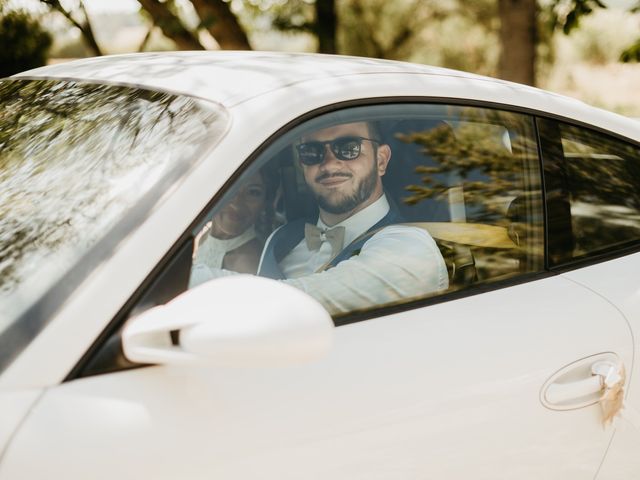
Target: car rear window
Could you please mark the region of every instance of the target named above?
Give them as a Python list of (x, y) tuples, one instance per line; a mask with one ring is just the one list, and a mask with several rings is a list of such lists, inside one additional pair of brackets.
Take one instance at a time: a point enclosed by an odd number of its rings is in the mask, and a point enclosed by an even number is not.
[(567, 181), (570, 197), (571, 221), (574, 244), (572, 255), (573, 259), (614, 252), (620, 248), (637, 244), (640, 239), (640, 148), (635, 146), (593, 131), (560, 123), (560, 130), (563, 150), (567, 168)]

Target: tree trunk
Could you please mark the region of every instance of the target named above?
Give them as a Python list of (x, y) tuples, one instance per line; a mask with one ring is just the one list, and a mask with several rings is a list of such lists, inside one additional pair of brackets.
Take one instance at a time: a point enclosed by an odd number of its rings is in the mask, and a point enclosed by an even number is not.
[(536, 0), (499, 0), (500, 34), (501, 53), (499, 63), (499, 76), (503, 79), (531, 85), (535, 85), (536, 80), (535, 73), (537, 34), (537, 5)]
[(337, 17), (335, 7), (335, 0), (316, 0), (315, 6), (316, 12), (316, 19), (315, 28), (319, 43), (318, 50), (321, 53), (333, 54), (337, 53), (336, 44)]
[(239, 23), (237, 18), (230, 8), (230, 4), (221, 0), (190, 0), (193, 5), (201, 20), (201, 25), (207, 29), (220, 46), (220, 48), (228, 50), (251, 50), (252, 48), (249, 43), (246, 33)]
[(161, 29), (164, 35), (174, 41), (180, 50), (203, 50), (204, 48), (194, 34), (185, 27), (178, 17), (177, 17), (168, 9), (166, 4), (162, 3), (158, 0), (137, 0), (143, 9), (152, 17), (153, 23)]

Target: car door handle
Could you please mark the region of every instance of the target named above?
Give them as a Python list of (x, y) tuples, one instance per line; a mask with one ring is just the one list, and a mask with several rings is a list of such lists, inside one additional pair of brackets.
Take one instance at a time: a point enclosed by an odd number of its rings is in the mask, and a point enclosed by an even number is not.
[(547, 401), (552, 404), (561, 404), (569, 401), (594, 395), (603, 390), (603, 385), (602, 378), (598, 375), (591, 375), (593, 376), (578, 381), (563, 383), (553, 383), (548, 386), (545, 395)]
[(567, 366), (546, 382), (541, 393), (541, 399), (544, 405), (551, 409), (565, 410), (584, 407), (599, 402), (607, 389), (619, 383), (624, 381), (623, 365), (614, 354), (606, 353), (587, 358)]

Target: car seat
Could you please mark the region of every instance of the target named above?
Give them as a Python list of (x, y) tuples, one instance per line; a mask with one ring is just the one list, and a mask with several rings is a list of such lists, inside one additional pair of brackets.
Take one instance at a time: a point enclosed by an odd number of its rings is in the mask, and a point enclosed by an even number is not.
[[(455, 135), (451, 126), (442, 120), (422, 119), (413, 119), (393, 123), (381, 129), (384, 141), (391, 146), (392, 156), (384, 180), (385, 190), (407, 222), (422, 228), (430, 222), (466, 222), (466, 214), (463, 185), (460, 178), (455, 172), (437, 173), (426, 173), (431, 168), (438, 167), (439, 163), (431, 154), (428, 145), (411, 140), (417, 135), (421, 136), (439, 130), (435, 136), (444, 145), (455, 145)], [(436, 239), (448, 269), (450, 280), (450, 288), (456, 289), (474, 283), (477, 279), (474, 256), (468, 245)], [(416, 192), (426, 192), (430, 184), (428, 174), (440, 184), (448, 187), (439, 195), (415, 195)]]

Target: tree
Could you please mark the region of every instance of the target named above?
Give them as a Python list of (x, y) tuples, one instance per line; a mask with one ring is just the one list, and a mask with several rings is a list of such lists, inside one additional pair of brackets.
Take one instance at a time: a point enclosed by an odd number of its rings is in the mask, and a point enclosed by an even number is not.
[[(537, 46), (544, 34), (560, 29), (567, 35), (578, 26), (581, 18), (592, 13), (595, 8), (607, 8), (600, 0), (553, 0), (543, 7), (534, 0), (499, 0), (500, 33), (501, 53), (498, 73), (501, 78), (531, 85), (536, 85)], [(546, 19), (545, 23), (538, 20), (540, 16)]]
[(338, 19), (336, 9), (335, 0), (316, 0), (315, 7), (316, 17), (315, 28), (315, 32), (318, 38), (318, 51), (324, 53), (337, 53), (337, 44), (336, 40)]
[(351, 0), (346, 3), (343, 11), (344, 27), (341, 32), (342, 46), (345, 53), (392, 59), (410, 59), (412, 47), (429, 49), (429, 45), (422, 41), (418, 47), (414, 46), (420, 39), (424, 30), (434, 25), (446, 15), (453, 13), (450, 9), (443, 7), (436, 2), (432, 2), (421, 0), (403, 0), (395, 2), (390, 2), (383, 0)]
[[(198, 17), (198, 23), (196, 28), (190, 28), (182, 17), (175, 0), (138, 0), (141, 11), (146, 14), (151, 24), (149, 33), (143, 42), (142, 47), (146, 44), (152, 29), (156, 27), (160, 29), (165, 36), (175, 42), (177, 48), (181, 50), (201, 50), (205, 48), (199, 40), (199, 31), (203, 29), (210, 33), (222, 49), (246, 50), (251, 48), (246, 32), (236, 16), (231, 9), (231, 3), (223, 0), (189, 0), (193, 10)], [(52, 10), (61, 14), (76, 28), (80, 31), (84, 42), (93, 54), (102, 55), (102, 50), (96, 40), (90, 19), (87, 13), (83, 0), (76, 0), (75, 4), (63, 3), (59, 0), (39, 0)]]
[(138, 0), (141, 7), (150, 17), (153, 25), (159, 27), (164, 35), (174, 41), (178, 49), (185, 50), (203, 50), (204, 48), (199, 41), (196, 34), (188, 29), (184, 24), (176, 12), (172, 8), (174, 2), (162, 2), (158, 0)]
[(499, 35), (501, 47), (501, 53), (499, 61), (499, 76), (504, 79), (526, 84), (535, 85), (536, 48), (538, 41), (537, 16), (538, 8), (536, 0), (498, 0), (498, 7), (500, 23)]
[(51, 35), (43, 29), (38, 20), (31, 17), (27, 12), (19, 10), (12, 10), (6, 11), (4, 7), (0, 6), (0, 44), (10, 48), (0, 48), (0, 77), (4, 77), (45, 64), (52, 41)]
[(40, 2), (46, 5), (51, 9), (60, 13), (76, 28), (80, 31), (83, 39), (88, 47), (94, 54), (99, 56), (102, 55), (102, 51), (96, 40), (90, 20), (83, 2), (82, 0), (78, 0), (76, 9), (72, 10), (62, 5), (60, 0), (40, 0)]
[(200, 19), (200, 26), (206, 29), (218, 43), (222, 49), (239, 50), (250, 50), (251, 46), (246, 33), (235, 14), (231, 11), (231, 4), (222, 0), (190, 0)]
[(339, 2), (332, 0), (292, 0), (271, 8), (272, 24), (276, 29), (290, 33), (307, 32), (317, 39), (317, 52), (322, 53), (336, 53), (394, 59), (408, 59), (411, 55), (411, 50), (414, 43), (419, 42), (423, 31), (453, 12), (449, 4), (442, 6), (440, 2), (432, 0), (396, 0), (392, 2), (385, 0), (346, 0)]
[[(298, 33), (302, 32), (309, 33), (317, 39), (318, 45), (317, 49), (318, 53), (334, 54), (338, 53), (337, 36), (339, 18), (335, 0), (317, 0), (313, 2), (302, 0), (291, 0), (279, 5), (273, 5), (270, 9), (269, 14), (272, 26), (278, 30), (290, 33)], [(251, 10), (261, 12), (260, 4)]]
[(137, 0), (141, 7), (150, 17), (153, 24), (161, 28), (164, 35), (174, 41), (180, 50), (200, 50), (204, 49), (198, 38), (198, 30), (203, 29), (207, 30), (222, 49), (245, 50), (251, 49), (246, 32), (231, 9), (231, 4), (223, 0), (189, 0), (199, 20), (197, 27), (194, 31), (190, 30), (182, 20), (173, 0), (166, 1), (154, 0)]

